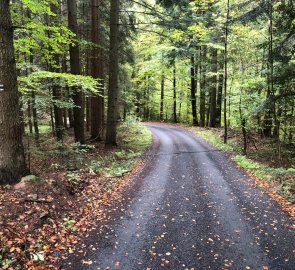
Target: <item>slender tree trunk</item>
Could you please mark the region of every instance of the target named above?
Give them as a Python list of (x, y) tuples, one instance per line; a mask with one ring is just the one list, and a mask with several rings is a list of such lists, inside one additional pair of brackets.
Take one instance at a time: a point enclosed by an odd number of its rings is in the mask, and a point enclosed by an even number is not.
[(25, 161), (24, 148), (22, 142), (22, 130), (20, 116), (19, 100), (17, 84), (17, 76), (15, 62), (13, 43), (13, 30), (9, 8), (9, 0), (5, 0), (0, 2), (0, 83), (0, 136), (1, 140), (0, 147), (0, 184), (11, 184), (19, 181), (22, 176), (27, 172)]
[(63, 109), (63, 118), (64, 128), (67, 129), (68, 127), (68, 126), (67, 123), (68, 125), (67, 120), (67, 109)]
[(57, 106), (55, 102), (60, 100), (61, 98), (60, 88), (59, 87), (56, 82), (55, 83), (52, 87), (52, 91), (53, 101), (54, 102), (53, 106), (55, 125), (55, 132), (57, 141), (63, 141), (64, 126), (63, 123), (63, 110)]
[[(102, 54), (103, 54), (102, 49), (100, 27), (101, 21), (100, 8), (102, 0), (91, 0), (91, 40), (95, 45), (92, 50), (91, 65), (91, 73), (92, 77), (99, 79), (103, 89), (104, 81), (104, 74)], [(104, 98), (101, 96), (95, 96), (91, 98), (91, 137), (99, 141), (103, 139), (104, 119)], [(100, 93), (103, 95), (103, 91)]]
[(53, 134), (55, 131), (54, 115), (53, 109), (51, 105), (50, 110), (50, 116), (51, 130)]
[(222, 95), (223, 89), (224, 77), (223, 70), (224, 70), (223, 61), (224, 61), (223, 58), (221, 62), (220, 60), (220, 65), (219, 70), (221, 71), (222, 69), (222, 73), (220, 72), (219, 71), (218, 84), (218, 92), (217, 96), (216, 113), (216, 125), (217, 127), (221, 127), (222, 109)]
[(227, 0), (227, 10), (226, 17), (225, 32), (224, 51), (224, 143), (227, 143), (228, 135), (227, 116), (227, 88), (228, 74), (227, 70), (228, 58), (228, 34), (229, 26), (230, 6), (230, 2), (231, 1)]
[[(63, 123), (63, 110), (57, 106), (57, 102), (61, 100), (61, 94), (60, 87), (57, 81), (53, 81), (52, 90), (53, 107), (55, 126), (54, 124), (55, 130), (55, 132), (57, 141), (63, 141), (64, 126)], [(53, 72), (60, 72), (60, 68), (55, 67), (57, 66), (58, 66), (60, 61), (59, 62), (59, 57), (58, 55), (54, 55), (54, 61), (56, 66), (53, 66), (51, 63), (49, 66), (49, 70)], [(54, 14), (58, 14), (59, 10), (59, 3), (58, 1), (58, 5), (52, 4), (51, 4), (50, 8), (51, 10)], [(52, 33), (48, 32), (48, 38), (51, 38), (51, 34)], [(47, 17), (47, 19), (47, 25), (50, 25), (51, 21), (50, 24)]]
[(35, 136), (35, 140), (38, 141), (39, 139), (39, 131), (38, 120), (38, 116), (36, 106), (36, 100), (35, 93), (33, 90), (31, 93), (32, 107), (33, 123)]
[(91, 104), (91, 102), (89, 97), (86, 97), (86, 131), (89, 132), (90, 130), (90, 124), (91, 118), (90, 113), (91, 115), (91, 108), (90, 110)]
[(173, 119), (174, 123), (177, 123), (177, 101), (176, 84), (176, 61), (174, 58), (173, 65)]
[[(39, 134), (38, 117), (36, 105), (36, 96), (35, 91), (31, 91), (31, 103), (33, 120), (34, 132), (35, 142), (38, 147), (39, 145)], [(32, 49), (30, 51), (29, 61), (30, 59), (30, 63), (33, 67), (34, 61), (34, 53)], [(28, 18), (31, 19), (31, 13), (28, 9), (27, 14)]]
[(293, 99), (291, 110), (290, 121), (289, 126), (290, 124), (288, 137), (288, 141), (291, 145), (293, 139), (295, 128), (295, 117), (294, 112), (295, 102)]
[[(73, 113), (74, 115), (74, 126), (75, 140), (76, 142), (85, 143), (84, 126), (84, 117), (83, 98), (83, 94), (81, 90), (76, 87), (72, 87), (72, 91), (73, 91), (72, 95), (74, 103)], [(71, 73), (75, 75), (81, 75), (80, 53), (79, 48), (78, 42), (76, 42), (71, 44), (69, 49), (70, 55), (70, 59)], [(78, 32), (77, 13), (76, 0), (67, 0), (68, 14), (68, 20), (69, 28), (76, 36), (78, 39)]]
[(202, 46), (201, 51), (201, 60), (200, 79), (200, 126), (203, 127), (205, 126), (206, 106), (206, 58), (207, 50), (206, 46)]
[(69, 109), (68, 110), (68, 115), (69, 123), (69, 127), (72, 128), (74, 127), (74, 122), (73, 109), (71, 108)]
[(160, 120), (162, 121), (164, 118), (164, 103), (165, 87), (165, 78), (163, 73), (162, 72), (161, 83), (161, 93), (160, 108)]
[(217, 108), (216, 110), (217, 104), (216, 105), (217, 85), (217, 70), (218, 72), (217, 65), (217, 49), (213, 48), (212, 51), (212, 65), (211, 70), (213, 74), (211, 80), (211, 88), (210, 111), (210, 127), (216, 127), (216, 114)]
[(119, 45), (118, 34), (119, 36), (119, 12), (120, 0), (111, 0), (110, 21), (110, 40), (109, 63), (109, 80), (108, 103), (107, 128), (106, 133), (106, 145), (117, 145), (117, 127), (119, 107), (119, 97), (120, 93), (118, 85), (119, 61), (118, 57), (119, 57), (118, 49)]
[(239, 110), (240, 118), (242, 130), (243, 138), (243, 155), (246, 155), (247, 153), (247, 133), (246, 126), (247, 122), (245, 117), (244, 116), (242, 112), (242, 92), (240, 93)]
[(274, 81), (274, 68), (273, 41), (273, 0), (270, 0), (269, 5), (270, 20), (269, 23), (269, 56), (270, 76), (270, 90), (272, 98), (272, 108), (274, 120), (274, 134), (273, 134), (276, 146), (276, 153), (279, 160), (281, 160), (281, 153), (280, 132), (280, 124), (279, 117), (282, 112), (281, 107), (279, 109), (277, 113), (276, 104), (275, 94)]
[(32, 109), (31, 101), (29, 98), (27, 106), (27, 115), (28, 121), (29, 133), (32, 134), (33, 134), (33, 128), (32, 121), (32, 117), (31, 113)]
[[(196, 87), (195, 64), (195, 59), (193, 54), (190, 59), (191, 63), (191, 69), (190, 67), (191, 73), (191, 99), (192, 111), (193, 125), (196, 126), (198, 125), (197, 116), (197, 108), (196, 91)], [(198, 72), (198, 68), (196, 71), (197, 72)]]

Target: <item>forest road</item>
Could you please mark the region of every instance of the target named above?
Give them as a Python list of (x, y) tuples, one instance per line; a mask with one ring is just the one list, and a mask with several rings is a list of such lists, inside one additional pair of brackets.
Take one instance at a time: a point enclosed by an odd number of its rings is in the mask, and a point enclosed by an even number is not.
[(152, 157), (143, 170), (134, 178), (142, 183), (126, 204), (125, 208), (120, 210), (110, 218), (110, 224), (104, 235), (97, 236), (95, 250), (89, 251), (86, 258), (93, 261), (92, 266), (79, 263), (72, 265), (73, 269), (121, 269), (126, 270), (195, 269), (295, 269), (294, 251), (295, 247), (295, 235), (292, 227), (292, 220), (280, 210), (278, 204), (272, 200), (258, 188), (253, 186), (253, 180), (249, 179), (242, 170), (238, 169), (230, 159), (222, 152), (209, 145), (203, 140), (179, 128), (157, 124), (147, 124), (148, 128), (152, 131), (154, 138), (154, 147), (149, 153)]

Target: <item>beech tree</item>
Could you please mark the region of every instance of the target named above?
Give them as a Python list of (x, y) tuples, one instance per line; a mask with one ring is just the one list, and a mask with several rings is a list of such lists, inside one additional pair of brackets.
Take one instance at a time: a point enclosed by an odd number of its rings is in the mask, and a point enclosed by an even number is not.
[(0, 184), (10, 184), (16, 182), (27, 172), (22, 141), (22, 131), (20, 117), (20, 110), (18, 93), (16, 69), (13, 42), (13, 30), (9, 7), (9, 0), (1, 0), (0, 3), (0, 81), (0, 161)]

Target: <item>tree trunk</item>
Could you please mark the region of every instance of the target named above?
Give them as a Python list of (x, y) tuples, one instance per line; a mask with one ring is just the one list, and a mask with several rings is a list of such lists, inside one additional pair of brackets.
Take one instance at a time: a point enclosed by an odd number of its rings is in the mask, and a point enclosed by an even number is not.
[(54, 115), (55, 125), (55, 132), (57, 141), (63, 141), (64, 126), (63, 123), (63, 110), (56, 105), (55, 102), (55, 101), (59, 101), (61, 99), (61, 95), (59, 87), (56, 82), (52, 87), (52, 94), (54, 103), (53, 106)]
[[(31, 104), (33, 120), (34, 132), (34, 136), (36, 145), (39, 146), (39, 134), (38, 117), (36, 105), (36, 98), (35, 91), (31, 91)], [(31, 66), (33, 66), (34, 62), (34, 53), (33, 49), (31, 49), (29, 58)], [(30, 20), (31, 18), (31, 14), (30, 10), (27, 10), (27, 15)]]
[(174, 123), (177, 123), (177, 102), (176, 85), (176, 62), (174, 58), (173, 65), (173, 119)]
[(31, 100), (29, 99), (28, 98), (27, 111), (28, 125), (29, 129), (29, 133), (32, 134), (33, 134), (33, 128), (32, 121), (32, 117), (31, 113), (32, 109)]
[(68, 128), (67, 121), (67, 109), (63, 109), (63, 118), (64, 128), (67, 129)]
[(241, 124), (243, 137), (243, 155), (246, 155), (247, 153), (247, 133), (246, 126), (247, 122), (245, 117), (243, 116), (242, 109), (242, 92), (240, 93), (239, 108), (239, 112)]
[[(218, 83), (218, 92), (217, 96), (216, 113), (216, 125), (217, 127), (221, 127), (222, 103), (222, 94), (223, 90), (224, 76), (223, 71), (224, 69), (223, 60), (224, 62), (223, 57), (222, 60), (220, 62), (219, 72)], [(222, 74), (221, 72), (222, 70)]]
[(160, 108), (160, 120), (162, 121), (164, 118), (164, 103), (165, 87), (165, 78), (163, 73), (162, 72), (161, 83), (161, 93)]
[(68, 113), (69, 127), (72, 128), (74, 127), (74, 121), (73, 110), (71, 107), (69, 110), (68, 108)]
[[(104, 82), (103, 80), (104, 78), (103, 60), (102, 57), (103, 53), (102, 49), (100, 27), (101, 22), (100, 8), (102, 0), (91, 0), (91, 42), (96, 45), (92, 48), (91, 67), (91, 74), (93, 78), (100, 79), (100, 84), (101, 82), (103, 88)], [(103, 139), (104, 105), (104, 98), (101, 96), (95, 96), (91, 98), (91, 137), (99, 141)], [(100, 93), (103, 95), (103, 91)]]
[(39, 139), (39, 131), (38, 120), (38, 116), (36, 107), (36, 103), (35, 92), (33, 91), (31, 92), (31, 96), (32, 104), (31, 102), (32, 108), (33, 122), (35, 137), (36, 143)]
[(206, 56), (207, 50), (206, 46), (202, 46), (201, 51), (201, 56), (200, 54), (201, 60), (200, 79), (200, 126), (203, 127), (205, 126), (206, 106), (206, 103), (205, 105), (206, 99)]
[(230, 6), (230, 2), (231, 1), (227, 0), (227, 8), (226, 19), (225, 30), (224, 49), (224, 143), (227, 143), (228, 135), (227, 116), (227, 88), (228, 74), (227, 70), (228, 58), (228, 30), (229, 26)]
[(90, 127), (91, 115), (90, 117), (91, 112), (90, 108), (91, 104), (90, 99), (89, 97), (86, 97), (86, 103), (85, 101), (86, 105), (86, 131), (88, 132), (90, 131)]
[(213, 48), (212, 51), (212, 63), (211, 70), (213, 74), (211, 78), (211, 82), (210, 91), (211, 95), (210, 102), (210, 127), (216, 127), (216, 106), (217, 108), (216, 100), (217, 88), (216, 90), (217, 84), (217, 49)]
[[(60, 101), (61, 97), (61, 93), (59, 84), (57, 81), (53, 81), (52, 90), (53, 107), (55, 126), (54, 124), (55, 129), (55, 133), (57, 141), (63, 141), (64, 126), (63, 123), (63, 110), (56, 105), (57, 102)], [(54, 57), (55, 67), (51, 62), (49, 65), (49, 70), (53, 72), (60, 72), (60, 69), (56, 67), (59, 65), (59, 55), (55, 54)], [(59, 3), (58, 1), (58, 5), (52, 4), (51, 4), (50, 8), (51, 10), (54, 14), (58, 14), (59, 10), (58, 8)], [(51, 38), (51, 34), (52, 33), (48, 32), (48, 38)], [(52, 22), (47, 21), (47, 25), (48, 25)]]
[(196, 92), (196, 81), (195, 74), (198, 70), (197, 69), (195, 73), (195, 61), (194, 56), (195, 55), (192, 55), (190, 60), (191, 62), (191, 98), (192, 111), (193, 125), (196, 126), (198, 125), (197, 116), (197, 109)]
[(17, 85), (17, 76), (15, 62), (13, 43), (13, 30), (9, 8), (9, 0), (5, 0), (0, 2), (0, 83), (0, 136), (1, 140), (0, 147), (0, 184), (11, 184), (19, 181), (22, 176), (27, 172), (25, 161), (24, 150), (22, 142), (22, 131), (20, 115), (19, 100)]
[(109, 80), (108, 103), (107, 128), (106, 133), (106, 145), (116, 145), (117, 143), (116, 136), (117, 138), (117, 127), (119, 107), (119, 97), (120, 93), (118, 85), (119, 61), (118, 56), (119, 58), (118, 52), (119, 42), (118, 38), (119, 32), (119, 12), (120, 0), (111, 0), (110, 21), (110, 40), (109, 63)]
[[(84, 126), (84, 119), (83, 96), (83, 92), (76, 87), (72, 87), (72, 91), (73, 91), (72, 95), (74, 103), (73, 113), (74, 117), (74, 126), (75, 140), (76, 142), (85, 143)], [(77, 40), (71, 44), (69, 49), (70, 55), (70, 59), (71, 73), (75, 75), (81, 75), (81, 71), (80, 56), (79, 46)], [(68, 14), (68, 22), (69, 28), (76, 36), (78, 39), (78, 32), (77, 13), (76, 0), (67, 0)]]

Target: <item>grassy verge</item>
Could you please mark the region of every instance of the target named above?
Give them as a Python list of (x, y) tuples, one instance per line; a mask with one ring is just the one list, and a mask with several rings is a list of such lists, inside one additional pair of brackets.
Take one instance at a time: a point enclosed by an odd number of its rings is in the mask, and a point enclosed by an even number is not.
[(127, 121), (122, 123), (118, 129), (118, 139), (119, 149), (111, 153), (112, 154), (100, 159), (96, 160), (92, 160), (89, 167), (93, 171), (97, 173), (102, 173), (104, 176), (109, 177), (121, 176), (125, 173), (131, 171), (134, 167), (138, 165), (140, 161), (140, 155), (151, 145), (152, 141), (152, 135), (150, 131), (138, 122), (132, 121)]
[(252, 160), (246, 156), (241, 155), (242, 151), (241, 147), (237, 142), (229, 140), (228, 144), (223, 144), (222, 138), (220, 138), (214, 130), (193, 130), (199, 136), (207, 140), (211, 144), (220, 149), (228, 153), (232, 153), (232, 159), (241, 167), (248, 171), (252, 175), (259, 179), (264, 181), (272, 186), (272, 191), (274, 191), (286, 198), (290, 203), (295, 203), (295, 167), (287, 168), (280, 168), (282, 167), (274, 168), (270, 167), (264, 164), (259, 163)]

